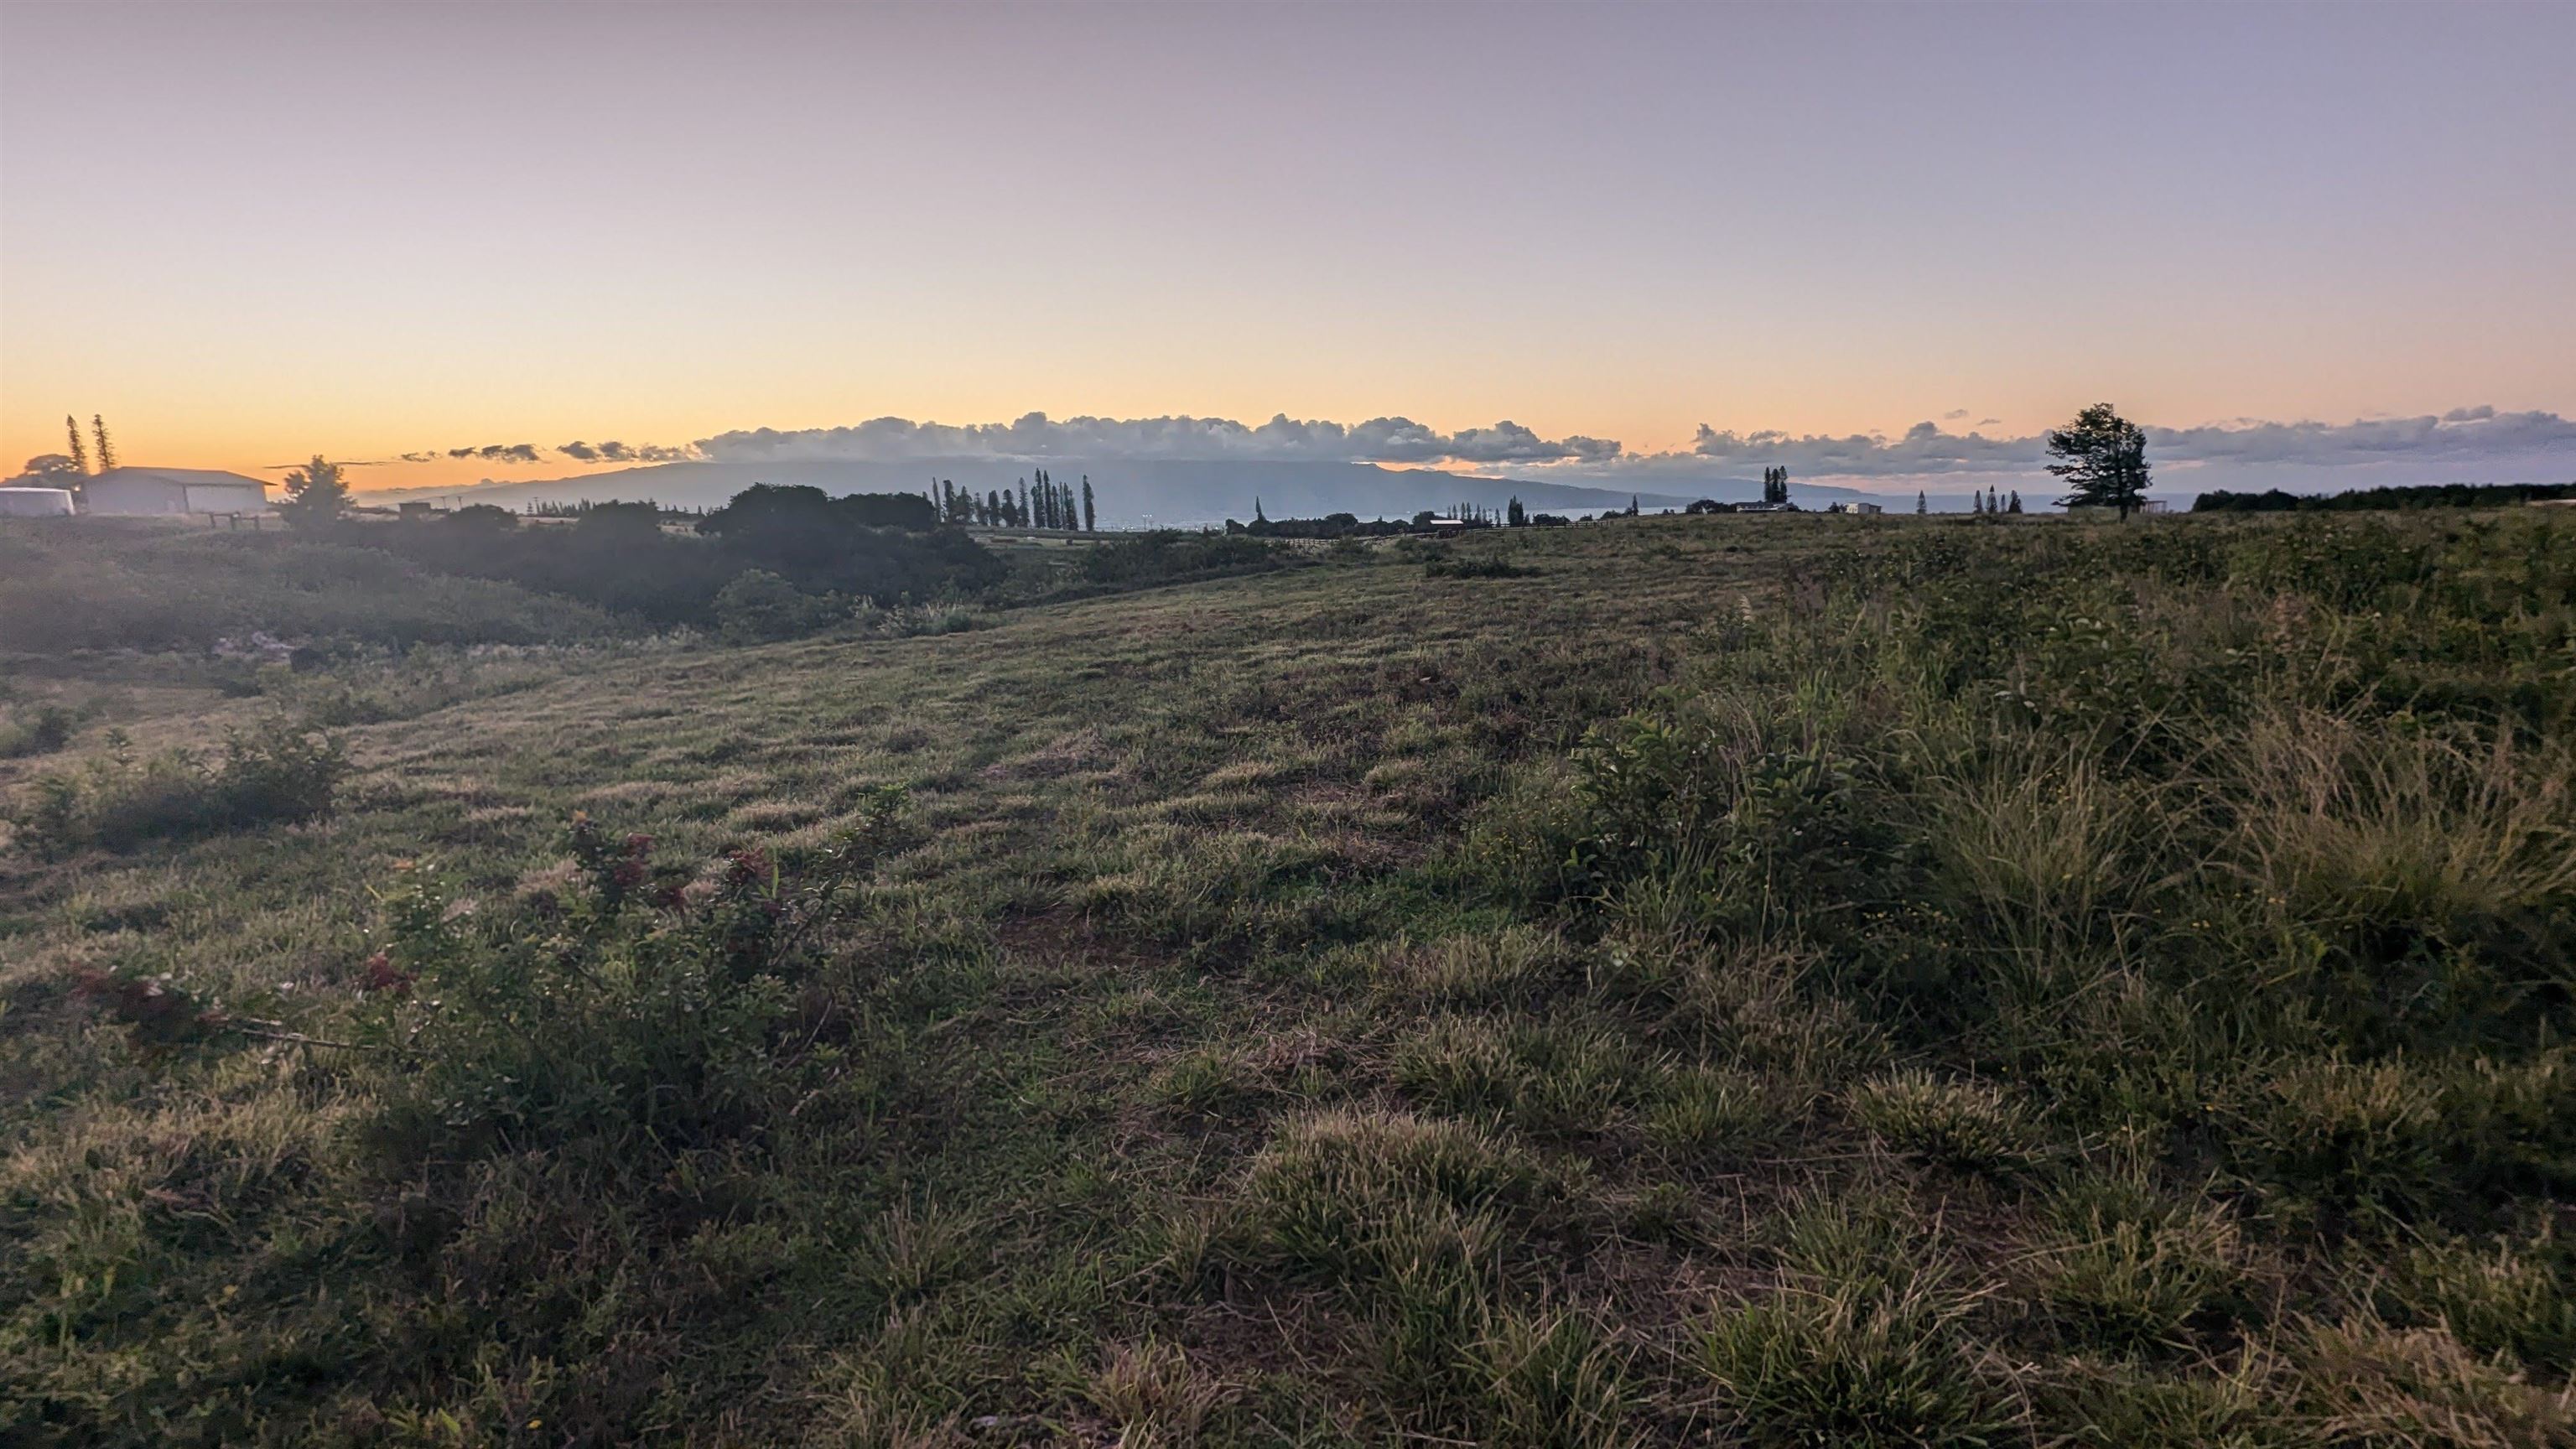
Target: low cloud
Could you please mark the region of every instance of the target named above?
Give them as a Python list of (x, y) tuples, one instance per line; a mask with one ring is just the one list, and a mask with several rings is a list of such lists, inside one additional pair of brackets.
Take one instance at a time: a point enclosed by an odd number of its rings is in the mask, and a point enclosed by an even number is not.
[(720, 462), (801, 460), (886, 461), (974, 458), (1044, 461), (1055, 458), (1197, 461), (1319, 461), (1501, 465), (1606, 464), (1622, 456), (1617, 441), (1579, 436), (1551, 439), (1510, 420), (1448, 434), (1401, 416), (1382, 417), (1355, 424), (1276, 417), (1255, 426), (1228, 419), (1179, 416), (1126, 420), (1085, 416), (1059, 420), (1035, 411), (1009, 423), (954, 425), (887, 417), (843, 427), (785, 431), (762, 429), (729, 432), (697, 441), (698, 454)]
[(518, 443), (514, 444), (492, 444), (447, 449), (444, 456), (450, 459), (478, 459), (492, 462), (533, 464), (540, 461), (540, 451), (534, 444)]
[(566, 457), (582, 462), (627, 462), (656, 463), (688, 460), (697, 456), (696, 449), (687, 446), (633, 445), (614, 440), (593, 444), (577, 440), (557, 447), (556, 451)]
[(400, 462), (423, 463), (450, 460), (474, 460), (515, 465), (542, 463), (550, 454), (579, 463), (659, 463), (683, 461), (699, 457), (695, 447), (629, 443), (613, 440), (595, 443), (577, 440), (550, 449), (529, 443), (482, 445), (410, 452), (399, 455)]

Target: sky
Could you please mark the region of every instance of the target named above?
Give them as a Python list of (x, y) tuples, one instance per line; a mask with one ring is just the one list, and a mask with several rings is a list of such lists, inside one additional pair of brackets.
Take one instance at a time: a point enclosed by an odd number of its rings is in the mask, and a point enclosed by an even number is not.
[(885, 448), (1088, 446), (1095, 456), (1327, 456), (1591, 479), (1750, 474), (1771, 463), (1888, 488), (2033, 467), (2039, 431), (2102, 399), (2152, 428), (2167, 474), (2304, 486), (2576, 476), (2575, 5), (999, 5), (0, 3), (0, 462), (63, 449), (63, 415), (105, 416), (124, 461), (254, 471), (327, 453), (382, 487), (557, 476), (654, 456), (886, 455)]

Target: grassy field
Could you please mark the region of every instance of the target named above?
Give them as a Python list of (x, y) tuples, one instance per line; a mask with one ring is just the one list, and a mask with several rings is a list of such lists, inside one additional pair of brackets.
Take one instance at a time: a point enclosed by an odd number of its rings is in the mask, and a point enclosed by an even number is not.
[[(2576, 1058), (2576, 519), (2540, 510), (2384, 519), (1665, 519), (1322, 555), (1278, 571), (1005, 611), (966, 633), (729, 648), (615, 643), (250, 676), (174, 657), (57, 658), (15, 677), (0, 783), (18, 803), (0, 888), (0, 1431), (10, 1444), (947, 1444), (2554, 1445), (2576, 1433)], [(152, 764), (233, 725), (236, 754)]]

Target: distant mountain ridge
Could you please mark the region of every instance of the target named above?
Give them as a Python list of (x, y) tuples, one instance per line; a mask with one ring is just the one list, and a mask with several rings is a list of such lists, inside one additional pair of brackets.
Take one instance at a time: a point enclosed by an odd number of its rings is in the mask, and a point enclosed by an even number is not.
[[(831, 493), (935, 490), (941, 479), (981, 494), (1021, 482), (1042, 466), (1057, 483), (1077, 485), (1087, 472), (1093, 484), (1103, 527), (1199, 527), (1252, 518), (1255, 502), (1273, 519), (1350, 512), (1364, 519), (1408, 517), (1426, 508), (1445, 512), (1463, 502), (1499, 512), (1516, 496), (1531, 512), (1592, 513), (1626, 508), (1633, 497), (1643, 510), (1680, 509), (1698, 497), (1738, 502), (1760, 497), (1757, 480), (1693, 480), (1690, 492), (1647, 492), (1421, 469), (1391, 469), (1363, 463), (1023, 460), (955, 458), (888, 462), (831, 460), (744, 462), (692, 461), (624, 468), (562, 478), (368, 493), (365, 499), (444, 498), (510, 507), (625, 498), (684, 508), (716, 507), (754, 483), (813, 485)], [(1852, 489), (1795, 485), (1794, 497), (1817, 502), (1874, 496)]]

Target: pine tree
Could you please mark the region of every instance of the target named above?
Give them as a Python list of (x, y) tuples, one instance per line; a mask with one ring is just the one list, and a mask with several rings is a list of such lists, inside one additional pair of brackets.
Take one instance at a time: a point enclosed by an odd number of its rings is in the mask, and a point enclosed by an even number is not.
[(2008, 512), (2012, 514), (2020, 514), (2024, 511), (2021, 499), (2017, 489), (2011, 492), (2007, 508)]
[(1928, 497), (1924, 491), (1919, 490), (1915, 512), (1919, 515), (1928, 514)]
[(87, 448), (75, 417), (67, 415), (65, 419), (71, 457), (78, 472), (86, 476), (90, 471)]
[(94, 414), (93, 423), (99, 472), (113, 471), (118, 465), (112, 443), (101, 416)]
[(1523, 503), (1516, 495), (1509, 499), (1506, 514), (1507, 525), (1511, 527), (1521, 527), (1527, 523), (1527, 514)]
[(1081, 506), (1082, 530), (1087, 533), (1097, 531), (1094, 493), (1086, 475), (1083, 475), (1081, 483)]
[(1259, 497), (1256, 495), (1253, 523), (1260, 524), (1267, 522)]

